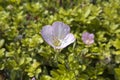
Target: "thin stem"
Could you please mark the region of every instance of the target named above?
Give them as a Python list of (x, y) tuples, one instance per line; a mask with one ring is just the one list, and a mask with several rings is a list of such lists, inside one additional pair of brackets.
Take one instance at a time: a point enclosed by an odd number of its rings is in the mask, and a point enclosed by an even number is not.
[(55, 66), (59, 65), (58, 64), (58, 56), (60, 52), (60, 50), (56, 50), (56, 55), (55, 53), (54, 58)]
[(21, 79), (19, 80), (23, 80), (23, 71), (21, 74)]

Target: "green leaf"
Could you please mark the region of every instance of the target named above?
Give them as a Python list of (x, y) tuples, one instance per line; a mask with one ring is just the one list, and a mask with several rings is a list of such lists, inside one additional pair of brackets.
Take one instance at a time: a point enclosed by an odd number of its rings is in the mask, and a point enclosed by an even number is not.
[(0, 58), (5, 55), (4, 54), (5, 49), (3, 48), (1, 49), (0, 50)]
[(28, 76), (31, 77), (32, 77), (39, 74), (41, 71), (40, 67), (39, 69), (40, 63), (35, 60), (33, 62), (25, 71), (28, 72)]
[(1, 39), (0, 42), (0, 49), (4, 44), (5, 40), (3, 39)]
[(50, 76), (46, 75), (42, 75), (44, 76), (41, 76), (40, 80), (53, 80)]
[(120, 68), (116, 68), (114, 69), (115, 73), (115, 76), (116, 80), (120, 80)]
[(117, 39), (113, 42), (113, 46), (117, 49), (120, 49), (120, 40), (118, 39)]
[(68, 57), (68, 61), (71, 62), (74, 60), (74, 55), (72, 54), (71, 53)]
[(3, 70), (5, 68), (5, 64), (3, 63), (2, 65), (0, 62), (0, 70)]
[(80, 76), (79, 80), (89, 80), (89, 76), (85, 74), (81, 74), (81, 78)]
[(120, 55), (120, 50), (116, 51), (113, 53), (116, 55)]
[(120, 55), (116, 55), (115, 57), (115, 61), (116, 63), (120, 63)]
[(91, 11), (92, 10), (88, 9), (87, 10), (84, 15), (84, 16), (86, 19), (89, 15)]
[(15, 52), (13, 51), (9, 52), (6, 52), (6, 57), (13, 57)]
[(23, 65), (25, 61), (25, 58), (23, 56), (21, 59), (20, 57), (19, 65)]

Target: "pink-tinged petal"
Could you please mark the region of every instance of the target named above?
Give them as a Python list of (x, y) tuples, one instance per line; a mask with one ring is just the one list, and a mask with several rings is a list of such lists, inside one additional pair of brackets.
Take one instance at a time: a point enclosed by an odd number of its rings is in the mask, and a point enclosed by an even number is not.
[(66, 47), (75, 41), (75, 38), (73, 34), (69, 33), (64, 39), (62, 42), (61, 46), (57, 48), (60, 49), (65, 48)]
[(31, 80), (36, 80), (34, 76)]
[(94, 40), (90, 40), (89, 44), (95, 43), (94, 42)]
[(87, 38), (88, 40), (89, 33), (88, 32), (84, 32), (82, 35), (82, 39), (84, 42)]
[(94, 34), (89, 34), (89, 38), (91, 39), (94, 39)]
[(70, 33), (70, 27), (67, 25), (61, 22), (57, 21), (58, 22), (55, 22), (52, 24), (54, 35), (56, 38), (63, 40), (64, 39), (66, 35)]
[(52, 26), (48, 25), (47, 25), (43, 27), (41, 31), (41, 34), (43, 38), (47, 43), (53, 47), (55, 46), (52, 44), (53, 40), (53, 35), (52, 31), (53, 33)]
[(87, 32), (84, 32), (82, 35), (82, 40), (85, 44), (89, 45), (93, 43), (94, 43), (94, 34), (91, 34)]

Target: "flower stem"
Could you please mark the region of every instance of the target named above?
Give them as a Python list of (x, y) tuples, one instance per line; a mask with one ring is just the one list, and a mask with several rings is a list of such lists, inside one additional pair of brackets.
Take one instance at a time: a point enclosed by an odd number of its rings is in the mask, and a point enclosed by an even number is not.
[(54, 56), (54, 63), (55, 61), (54, 65), (57, 66), (58, 64), (58, 56), (60, 52), (60, 50), (56, 50), (56, 54)]

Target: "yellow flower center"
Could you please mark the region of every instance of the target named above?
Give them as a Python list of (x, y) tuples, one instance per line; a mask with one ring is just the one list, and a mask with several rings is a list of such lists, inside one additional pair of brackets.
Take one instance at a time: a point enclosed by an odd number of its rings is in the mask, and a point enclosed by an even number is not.
[(53, 45), (56, 46), (60, 46), (61, 45), (61, 41), (59, 40), (55, 37), (53, 37)]

